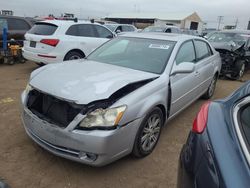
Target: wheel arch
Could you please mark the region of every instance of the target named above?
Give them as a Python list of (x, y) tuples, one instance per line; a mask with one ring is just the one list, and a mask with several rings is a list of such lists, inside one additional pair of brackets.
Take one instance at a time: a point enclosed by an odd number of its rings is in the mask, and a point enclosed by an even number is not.
[(73, 49), (67, 52), (64, 57), (64, 62), (66, 57), (70, 52), (77, 52), (81, 54), (82, 55), (84, 56), (82, 57), (86, 57), (85, 53), (81, 50), (76, 48), (74, 49)]

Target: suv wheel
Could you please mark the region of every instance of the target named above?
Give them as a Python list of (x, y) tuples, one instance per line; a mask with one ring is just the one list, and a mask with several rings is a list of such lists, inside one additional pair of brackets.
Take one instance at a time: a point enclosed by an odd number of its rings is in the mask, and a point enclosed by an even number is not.
[(65, 61), (72, 60), (81, 59), (85, 57), (80, 53), (76, 51), (72, 51), (68, 53), (67, 54), (64, 59)]
[(217, 80), (217, 75), (214, 75), (214, 76), (206, 92), (203, 96), (202, 98), (206, 99), (210, 99), (214, 94), (216, 86)]
[(163, 124), (163, 114), (160, 108), (156, 107), (143, 119), (143, 120), (140, 126), (135, 140), (134, 147), (132, 153), (135, 156), (140, 158), (149, 155), (154, 149), (158, 142)]

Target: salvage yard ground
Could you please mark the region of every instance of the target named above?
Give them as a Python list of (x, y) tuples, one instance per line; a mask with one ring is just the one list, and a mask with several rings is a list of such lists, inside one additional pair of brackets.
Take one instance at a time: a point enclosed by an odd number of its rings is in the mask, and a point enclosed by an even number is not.
[[(0, 65), (0, 156), (0, 177), (7, 181), (12, 188), (35, 188), (46, 188), (50, 187), (57, 188), (75, 188), (79, 187), (86, 188), (94, 188), (143, 187), (145, 188), (150, 187), (155, 188), (162, 187), (176, 187), (178, 160), (180, 150), (187, 137), (189, 131), (192, 125), (193, 119), (204, 101), (200, 100), (196, 102), (179, 115), (166, 126), (164, 128), (159, 142), (154, 152), (149, 156), (141, 160), (136, 159), (130, 156), (124, 158), (110, 165), (100, 168), (94, 168), (57, 157), (42, 149), (27, 137), (21, 122), (19, 105), (21, 92), (25, 87), (30, 74), (38, 66), (30, 62), (23, 64), (17, 64), (13, 66), (5, 65)], [(233, 91), (241, 86), (243, 82), (237, 81), (219, 80), (215, 94), (214, 99), (222, 98), (228, 95)], [(250, 79), (250, 71), (244, 76), (243, 81)]]

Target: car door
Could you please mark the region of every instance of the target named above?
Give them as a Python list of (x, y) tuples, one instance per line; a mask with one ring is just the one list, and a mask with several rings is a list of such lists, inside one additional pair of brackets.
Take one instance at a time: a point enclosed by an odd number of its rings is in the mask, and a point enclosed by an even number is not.
[(202, 40), (196, 39), (194, 41), (196, 53), (197, 62), (196, 63), (196, 67), (198, 72), (199, 72), (201, 80), (200, 81), (198, 86), (199, 88), (198, 90), (200, 95), (202, 95), (208, 88), (211, 82), (214, 75), (215, 63), (216, 59), (208, 43)]
[(90, 53), (102, 44), (103, 42), (99, 40), (98, 36), (96, 32), (93, 24), (78, 24), (78, 39), (77, 39), (80, 43), (81, 48), (85, 54), (86, 55), (90, 54)]
[[(188, 73), (174, 74), (170, 76), (171, 95), (171, 99), (170, 116), (173, 116), (186, 107), (198, 98), (198, 87), (200, 80), (200, 75), (195, 65), (195, 71), (191, 72), (193, 73)], [(176, 56), (172, 71), (180, 64), (185, 62), (196, 63), (196, 56), (193, 42), (194, 41), (191, 40), (184, 42), (179, 49), (179, 50)]]

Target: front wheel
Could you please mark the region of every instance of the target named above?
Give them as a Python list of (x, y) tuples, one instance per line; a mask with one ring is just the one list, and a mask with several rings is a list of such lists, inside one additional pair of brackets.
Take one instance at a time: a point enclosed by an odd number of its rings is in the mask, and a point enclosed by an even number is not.
[(244, 61), (237, 61), (235, 64), (235, 69), (236, 71), (231, 74), (231, 79), (236, 80), (242, 78), (245, 72), (246, 66), (246, 65)]
[(132, 153), (135, 156), (140, 158), (149, 155), (154, 149), (158, 142), (163, 124), (163, 114), (160, 108), (156, 107), (143, 119), (143, 120), (140, 126), (135, 140), (134, 147)]
[(206, 92), (203, 96), (203, 98), (207, 100), (208, 99), (212, 98), (212, 97), (214, 94), (216, 86), (217, 80), (217, 75), (214, 75), (214, 76)]

